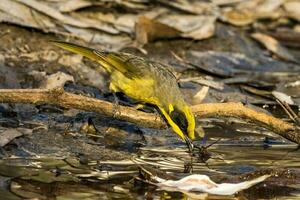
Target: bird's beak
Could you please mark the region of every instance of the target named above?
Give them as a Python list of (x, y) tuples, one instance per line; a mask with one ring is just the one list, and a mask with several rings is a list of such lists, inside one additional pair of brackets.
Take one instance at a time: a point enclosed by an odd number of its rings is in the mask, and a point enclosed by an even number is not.
[(194, 146), (191, 140), (188, 136), (184, 135), (184, 139), (188, 148), (190, 153), (192, 153), (194, 148)]

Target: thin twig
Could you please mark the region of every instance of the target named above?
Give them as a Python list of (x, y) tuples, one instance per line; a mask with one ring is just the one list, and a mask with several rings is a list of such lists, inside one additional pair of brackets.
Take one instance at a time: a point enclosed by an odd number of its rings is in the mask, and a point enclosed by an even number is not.
[(282, 102), (278, 99), (276, 99), (276, 101), (283, 109), (289, 117), (293, 122), (297, 122), (296, 121), (293, 115), (290, 111), (291, 110), (288, 110), (286, 106), (285, 106), (283, 102)]

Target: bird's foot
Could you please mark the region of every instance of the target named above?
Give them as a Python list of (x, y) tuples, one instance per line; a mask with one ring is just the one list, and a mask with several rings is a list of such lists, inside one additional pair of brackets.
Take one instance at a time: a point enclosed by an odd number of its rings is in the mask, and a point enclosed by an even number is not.
[(118, 98), (114, 92), (113, 94), (114, 98), (114, 102), (112, 111), (113, 113), (113, 118), (117, 118), (118, 116), (119, 114), (120, 116), (120, 107)]

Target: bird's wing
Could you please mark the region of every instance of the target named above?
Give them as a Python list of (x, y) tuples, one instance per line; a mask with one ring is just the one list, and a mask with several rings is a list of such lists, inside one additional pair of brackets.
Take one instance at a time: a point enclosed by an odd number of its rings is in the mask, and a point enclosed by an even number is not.
[(103, 56), (103, 52), (95, 50), (95, 54), (96, 54), (103, 59), (117, 70), (122, 73), (129, 78), (136, 77), (147, 77), (148, 74), (149, 76), (149, 69), (148, 71), (144, 70), (148, 67), (147, 65), (147, 61), (146, 61), (142, 58), (131, 54), (120, 52), (109, 52), (108, 54), (104, 55)]
[(148, 76), (158, 75), (155, 73), (161, 73), (161, 75), (166, 73), (169, 75), (173, 75), (171, 68), (158, 63), (152, 62), (131, 54), (119, 52), (109, 52), (101, 51), (66, 42), (60, 41), (50, 41), (55, 45), (64, 49), (84, 56), (99, 63), (109, 72), (116, 70), (122, 73), (129, 78), (137, 77), (141, 77), (145, 78)]

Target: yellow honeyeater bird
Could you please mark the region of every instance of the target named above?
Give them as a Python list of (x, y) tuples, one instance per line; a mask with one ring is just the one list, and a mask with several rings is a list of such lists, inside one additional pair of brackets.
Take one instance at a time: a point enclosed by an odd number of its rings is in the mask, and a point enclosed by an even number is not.
[(170, 67), (131, 54), (119, 52), (113, 52), (101, 51), (65, 42), (57, 41), (52, 41), (55, 45), (64, 49), (84, 56), (99, 63), (110, 75), (110, 82), (109, 89), (113, 92), (121, 92), (131, 98), (143, 103), (151, 104), (157, 106), (169, 125), (171, 126), (173, 130), (182, 140), (186, 142), (190, 150), (194, 147), (191, 142), (195, 137), (195, 118), (190, 108), (185, 101), (179, 89), (176, 78), (172, 72)]

